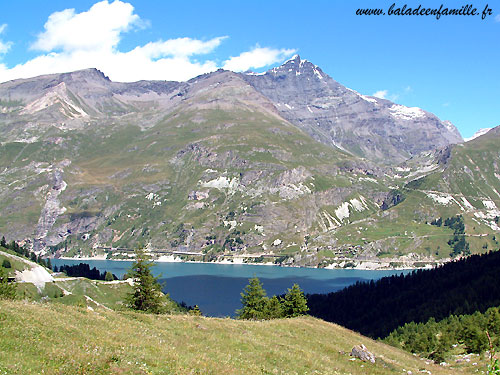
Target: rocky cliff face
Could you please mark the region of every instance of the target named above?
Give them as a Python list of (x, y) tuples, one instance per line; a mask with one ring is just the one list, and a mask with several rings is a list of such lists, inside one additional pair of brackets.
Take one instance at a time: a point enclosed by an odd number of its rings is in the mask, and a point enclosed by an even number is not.
[(274, 103), (282, 116), (305, 131), (319, 141), (328, 145), (332, 145), (356, 155), (378, 162), (395, 163), (401, 162), (421, 152), (443, 147), (449, 144), (462, 142), (462, 138), (457, 130), (451, 123), (439, 120), (436, 116), (419, 108), (410, 108), (381, 99), (362, 95), (338, 83), (309, 61), (303, 60), (297, 55), (286, 63), (263, 74), (242, 74), (243, 78)]
[[(437, 216), (450, 217), (465, 207), (453, 206), (449, 189), (460, 172), (456, 157), (473, 172), (467, 186), (477, 186), (482, 175), (474, 169), (489, 168), (490, 192), (500, 191), (494, 181), (500, 173), (494, 147), (487, 152), (494, 165), (486, 164), (479, 155), (455, 152), (466, 147), (449, 145), (461, 139), (453, 126), (420, 109), (402, 107), (388, 101), (364, 96), (340, 85), (314, 65), (297, 57), (262, 75), (240, 74), (221, 70), (183, 82), (158, 82), (114, 83), (95, 69), (0, 83), (0, 233), (11, 239), (26, 239), (37, 251), (87, 255), (113, 248), (112, 256), (127, 256), (116, 248), (147, 247), (182, 253), (198, 253), (198, 259), (211, 260), (249, 255), (296, 265), (349, 266), (362, 258), (389, 265), (377, 257), (390, 255), (411, 262), (447, 257), (447, 230), (426, 224)], [(492, 212), (479, 206), (467, 213), (469, 222), (476, 220), (478, 229), (494, 230)], [(412, 157), (402, 165), (387, 166), (387, 161), (403, 160), (427, 149), (425, 154)], [(489, 192), (488, 207), (499, 206)], [(439, 152), (430, 151), (432, 145), (447, 146)], [(470, 144), (497, 134), (493, 130)], [(423, 177), (428, 185), (413, 182)], [(488, 215), (481, 221), (476, 215)], [(440, 177), (445, 183), (435, 184)]]

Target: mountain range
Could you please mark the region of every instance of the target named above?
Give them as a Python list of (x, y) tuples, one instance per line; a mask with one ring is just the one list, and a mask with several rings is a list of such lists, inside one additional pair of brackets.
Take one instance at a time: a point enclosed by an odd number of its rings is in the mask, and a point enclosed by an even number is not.
[(108, 253), (108, 257), (128, 257), (127, 249), (144, 246), (165, 255), (173, 252), (184, 259), (213, 260), (245, 258), (250, 261), (274, 260), (283, 264), (329, 267), (349, 267), (363, 264), (374, 267), (426, 264), (449, 259), (452, 246), (448, 243), (454, 234), (451, 228), (429, 224), (434, 220), (462, 214), (465, 232), (472, 253), (497, 247), (500, 196), (499, 127), (465, 143), (453, 124), (419, 108), (411, 108), (349, 90), (311, 63), (297, 56), (266, 73), (237, 73), (221, 70), (183, 82), (147, 81), (117, 84), (95, 69), (16, 80), (0, 84), (0, 232), (8, 239), (23, 240), (39, 253), (72, 256)]

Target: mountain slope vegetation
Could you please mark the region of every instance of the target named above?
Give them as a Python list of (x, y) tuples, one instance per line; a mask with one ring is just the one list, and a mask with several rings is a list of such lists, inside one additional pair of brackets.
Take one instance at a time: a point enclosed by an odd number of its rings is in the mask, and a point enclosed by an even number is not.
[[(272, 373), (303, 374), (307, 373), (330, 374), (401, 374), (403, 369), (417, 373), (424, 370), (436, 374), (453, 374), (468, 373), (458, 368), (445, 368), (429, 363), (403, 351), (361, 336), (341, 327), (309, 317), (258, 322), (196, 317), (184, 315), (161, 316), (129, 312), (121, 313), (100, 309), (94, 311), (60, 304), (36, 304), (18, 301), (14, 302), (0, 301), (1, 320), (0, 333), (0, 370), (12, 374), (72, 374), (81, 373), (104, 374), (181, 374), (192, 373), (215, 374), (253, 374)], [(349, 356), (352, 346), (363, 343), (376, 357), (376, 363), (362, 362)]]
[[(127, 258), (134, 248), (145, 247), (160, 255), (207, 261), (227, 259), (275, 262), (287, 265), (330, 267), (387, 267), (427, 265), (449, 260), (452, 249), (448, 243), (454, 232), (448, 228), (429, 225), (432, 220), (463, 214), (467, 239), (472, 253), (487, 251), (495, 246), (498, 181), (499, 170), (493, 148), (499, 134), (493, 130), (470, 143), (484, 142), (488, 157), (469, 144), (449, 146), (461, 140), (454, 127), (423, 111), (396, 107), (394, 103), (364, 96), (340, 85), (311, 63), (297, 57), (263, 75), (241, 74), (220, 70), (185, 82), (157, 82), (115, 83), (95, 69), (0, 83), (0, 211), (0, 232), (10, 240), (21, 241), (39, 254), (75, 256), (101, 255), (110, 258)], [(426, 141), (416, 141), (419, 129), (426, 129)], [(467, 163), (470, 174), (458, 170), (462, 162)], [(486, 168), (488, 175), (482, 176), (476, 169)], [(400, 166), (393, 163), (412, 157)], [(449, 147), (435, 152), (433, 146)], [(401, 134), (397, 140), (389, 134)]]
[(340, 291), (327, 294), (313, 294), (307, 296), (311, 315), (339, 324), (374, 338), (384, 337), (398, 327), (410, 322), (424, 323), (430, 318), (440, 320), (452, 315), (472, 314), (477, 311), (484, 312), (489, 308), (500, 306), (500, 288), (498, 282), (498, 275), (500, 271), (500, 251), (473, 256), (458, 261), (452, 262), (431, 270), (418, 270), (406, 275), (385, 277), (375, 282), (365, 283), (359, 282)]

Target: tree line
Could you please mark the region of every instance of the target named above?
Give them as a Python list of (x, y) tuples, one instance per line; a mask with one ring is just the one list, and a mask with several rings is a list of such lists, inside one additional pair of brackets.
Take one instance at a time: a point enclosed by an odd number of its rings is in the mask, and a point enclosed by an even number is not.
[(438, 363), (446, 360), (451, 351), (456, 351), (456, 346), (461, 345), (467, 353), (475, 353), (480, 354), (489, 349), (490, 339), (493, 349), (500, 349), (500, 312), (498, 307), (491, 307), (484, 313), (477, 312), (466, 315), (452, 315), (440, 321), (432, 318), (425, 323), (409, 322), (393, 331), (383, 340), (389, 344), (431, 359)]
[(373, 338), (385, 337), (396, 328), (412, 321), (418, 323), (425, 322), (432, 317), (439, 321), (451, 315), (473, 314), (475, 311), (484, 312), (491, 307), (500, 306), (500, 284), (497, 279), (500, 272), (500, 252), (490, 252), (482, 255), (475, 255), (448, 263), (431, 270), (417, 270), (405, 275), (385, 277), (377, 281), (359, 282), (340, 291), (327, 294), (311, 294), (307, 296), (310, 315), (339, 324)]
[(51, 269), (52, 267), (50, 258), (45, 259), (31, 251), (25, 247), (20, 245), (14, 240), (9, 243), (7, 243), (3, 235), (0, 241), (0, 246), (13, 251), (18, 255), (26, 258), (47, 268)]
[(80, 263), (75, 265), (62, 265), (58, 267), (56, 265), (52, 268), (54, 272), (64, 272), (67, 276), (74, 277), (84, 277), (89, 279), (111, 281), (119, 279), (115, 275), (108, 271), (101, 272), (95, 267), (91, 269), (89, 264), (84, 263)]

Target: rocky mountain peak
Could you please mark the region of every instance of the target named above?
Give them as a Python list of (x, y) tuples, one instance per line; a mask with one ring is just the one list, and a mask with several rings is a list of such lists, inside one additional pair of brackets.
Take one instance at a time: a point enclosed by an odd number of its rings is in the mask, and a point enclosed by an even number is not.
[(363, 95), (340, 84), (326, 74), (316, 65), (295, 55), (283, 64), (262, 74), (243, 74), (243, 78), (258, 91), (271, 100), (278, 110), (281, 116), (304, 130), (314, 138), (322, 143), (340, 148), (353, 154), (374, 161), (391, 164), (401, 162), (418, 153), (453, 144), (462, 142), (462, 138), (456, 128), (450, 122), (443, 122), (434, 115), (416, 107), (409, 108), (389, 101)]
[(269, 70), (266, 74), (270, 74), (275, 76), (279, 76), (283, 75), (299, 77), (299, 76), (303, 76), (303, 78), (308, 78), (313, 77), (317, 79), (322, 80), (328, 76), (320, 69), (320, 68), (309, 61), (301, 58), (298, 54), (289, 59), (280, 66)]
[(76, 71), (68, 73), (64, 73), (60, 75), (60, 79), (64, 81), (66, 80), (79, 81), (83, 80), (88, 82), (89, 81), (100, 81), (111, 82), (111, 80), (101, 71), (95, 68), (89, 68), (85, 69)]

